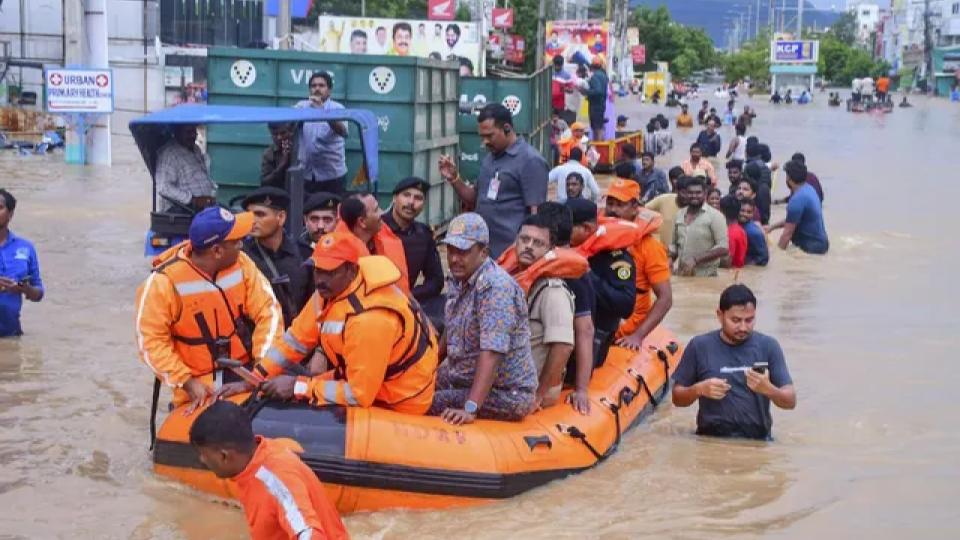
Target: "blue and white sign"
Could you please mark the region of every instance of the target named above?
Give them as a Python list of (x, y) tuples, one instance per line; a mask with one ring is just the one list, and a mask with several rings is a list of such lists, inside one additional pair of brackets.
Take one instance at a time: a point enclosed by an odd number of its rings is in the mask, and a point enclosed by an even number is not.
[(818, 60), (818, 41), (813, 40), (791, 41), (784, 41), (779, 40), (771, 42), (771, 63), (816, 63)]
[(114, 94), (112, 69), (48, 69), (44, 72), (46, 104), (46, 111), (53, 113), (74, 113), (105, 114), (112, 113), (114, 109)]

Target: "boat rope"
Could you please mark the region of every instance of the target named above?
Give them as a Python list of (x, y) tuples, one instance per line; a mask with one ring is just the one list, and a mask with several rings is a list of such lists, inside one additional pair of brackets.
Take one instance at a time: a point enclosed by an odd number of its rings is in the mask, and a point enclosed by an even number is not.
[(605, 454), (599, 453), (596, 449), (587, 439), (585, 434), (575, 426), (563, 424), (556, 424), (556, 428), (561, 432), (573, 438), (581, 441), (584, 445), (594, 456), (598, 462), (605, 460), (612, 453), (609, 451)]

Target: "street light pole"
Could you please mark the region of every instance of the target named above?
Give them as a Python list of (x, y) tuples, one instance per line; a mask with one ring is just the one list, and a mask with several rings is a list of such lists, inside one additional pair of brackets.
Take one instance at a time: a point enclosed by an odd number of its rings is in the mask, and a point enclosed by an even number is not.
[(802, 24), (804, 4), (804, 0), (798, 0), (797, 5), (797, 39), (802, 39)]

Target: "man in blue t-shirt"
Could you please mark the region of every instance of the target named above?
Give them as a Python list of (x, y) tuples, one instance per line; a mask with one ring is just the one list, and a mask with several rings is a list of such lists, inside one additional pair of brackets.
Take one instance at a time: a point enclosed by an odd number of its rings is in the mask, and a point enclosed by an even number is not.
[(792, 192), (787, 207), (786, 220), (771, 226), (768, 231), (784, 228), (778, 243), (780, 249), (786, 249), (791, 241), (802, 250), (807, 253), (816, 254), (825, 254), (829, 248), (829, 243), (823, 219), (822, 205), (815, 189), (806, 182), (807, 174), (807, 167), (802, 163), (793, 160), (786, 163), (783, 168), (787, 177), (787, 185)]
[(750, 265), (766, 266), (769, 261), (769, 253), (765, 235), (758, 221), (753, 220), (756, 207), (753, 199), (740, 199), (741, 206), (738, 218), (738, 221), (746, 233), (748, 243), (745, 264)]
[(18, 336), (22, 334), (20, 323), (20, 314), (23, 296), (36, 303), (42, 299), (44, 291), (40, 275), (36, 252), (31, 242), (16, 235), (9, 229), (16, 205), (16, 199), (5, 189), (0, 188), (0, 337)]
[(686, 407), (698, 400), (697, 434), (702, 435), (770, 440), (771, 434), (770, 401), (782, 409), (795, 409), (796, 395), (779, 343), (773, 338), (753, 331), (757, 301), (751, 290), (744, 285), (736, 284), (727, 288), (721, 295), (717, 315), (721, 325), (720, 330), (694, 337), (687, 345), (675, 374), (672, 399), (675, 406)]

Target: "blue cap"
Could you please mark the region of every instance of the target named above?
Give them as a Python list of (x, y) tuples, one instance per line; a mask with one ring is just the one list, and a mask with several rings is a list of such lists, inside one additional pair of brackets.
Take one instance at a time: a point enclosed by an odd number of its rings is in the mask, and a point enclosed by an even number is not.
[(487, 225), (484, 220), (479, 214), (473, 213), (464, 213), (454, 218), (449, 224), (446, 235), (442, 242), (445, 244), (453, 246), (458, 249), (465, 250), (471, 248), (474, 244), (479, 243), (485, 245), (489, 245), (489, 231)]
[(225, 241), (240, 240), (249, 234), (253, 225), (253, 213), (245, 212), (235, 215), (228, 210), (218, 206), (213, 206), (205, 209), (195, 215), (189, 229), (189, 238), (193, 249), (204, 249)]

